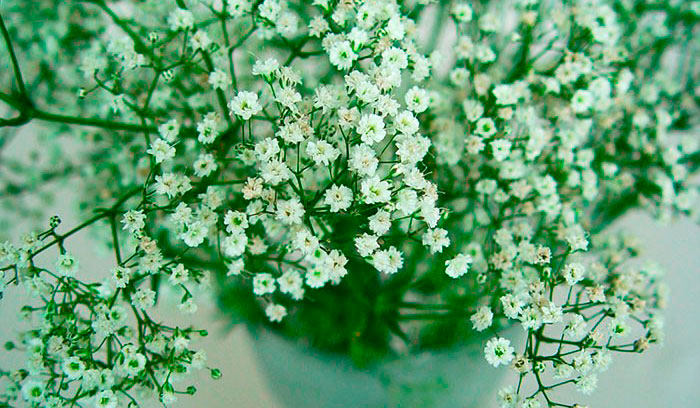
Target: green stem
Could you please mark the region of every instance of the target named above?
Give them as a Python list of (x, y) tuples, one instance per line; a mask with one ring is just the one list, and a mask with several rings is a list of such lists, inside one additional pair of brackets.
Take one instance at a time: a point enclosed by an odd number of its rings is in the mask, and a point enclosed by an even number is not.
[(17, 83), (20, 93), (27, 102), (29, 99), (28, 95), (21, 72), (15, 52), (11, 42), (10, 36), (3, 19), (0, 14), (0, 28), (9, 53), (12, 66), (14, 73), (15, 79)]
[(150, 131), (154, 132), (158, 129), (154, 126), (145, 126), (137, 124), (123, 123), (96, 118), (83, 118), (79, 117), (55, 114), (38, 110), (33, 110), (33, 117), (42, 120), (61, 123), (89, 126), (113, 130), (133, 131), (135, 132)]

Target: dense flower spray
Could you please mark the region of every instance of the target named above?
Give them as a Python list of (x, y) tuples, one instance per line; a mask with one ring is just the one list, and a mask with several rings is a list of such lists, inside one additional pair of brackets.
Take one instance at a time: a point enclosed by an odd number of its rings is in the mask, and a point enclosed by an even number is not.
[[(194, 344), (207, 330), (173, 325), (152, 316), (162, 293), (176, 293), (181, 314), (194, 314), (211, 293), (238, 319), (265, 324), (292, 337), (303, 337), (319, 348), (347, 354), (361, 367), (389, 355), (476, 341), (483, 343), (485, 361), (517, 371), (519, 382), (494, 394), (502, 407), (582, 407), (557, 398), (557, 388), (570, 386), (590, 394), (617, 352), (638, 353), (663, 340), (661, 310), (668, 296), (656, 266), (633, 261), (639, 252), (634, 238), (605, 229), (629, 209), (642, 207), (664, 221), (679, 213), (698, 218), (698, 187), (691, 178), (700, 165), (698, 126), (700, 2), (610, 0), (461, 2), (358, 0), (233, 0), (35, 2), (32, 20), (20, 4), (0, 4), (4, 53), (11, 69), (3, 70), (0, 98), (12, 116), (0, 120), (3, 136), (28, 123), (43, 123), (55, 159), (49, 166), (15, 164), (1, 177), (9, 214), (36, 215), (21, 199), (43, 182), (77, 175), (81, 185), (82, 223), (64, 230), (57, 217), (35, 232), (0, 244), (0, 292), (22, 285), (33, 299), (20, 312), (34, 326), (8, 345), (27, 354), (24, 368), (0, 372), (4, 385), (0, 403), (45, 406), (134, 406), (151, 397), (170, 407), (181, 394), (195, 394), (185, 374), (207, 368), (215, 379), (222, 375)], [(85, 271), (70, 249), (73, 234), (91, 230), (95, 245), (113, 252), (114, 263), (99, 274)], [(65, 137), (81, 149), (66, 153)]]

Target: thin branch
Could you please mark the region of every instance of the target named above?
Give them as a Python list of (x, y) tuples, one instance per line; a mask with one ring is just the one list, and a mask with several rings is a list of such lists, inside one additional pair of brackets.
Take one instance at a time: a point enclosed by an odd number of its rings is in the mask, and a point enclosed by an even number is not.
[(16, 82), (19, 89), (20, 93), (27, 102), (29, 101), (29, 98), (19, 66), (17, 58), (13, 48), (9, 33), (4, 22), (1, 14), (0, 16), (0, 28), (9, 53), (13, 69)]

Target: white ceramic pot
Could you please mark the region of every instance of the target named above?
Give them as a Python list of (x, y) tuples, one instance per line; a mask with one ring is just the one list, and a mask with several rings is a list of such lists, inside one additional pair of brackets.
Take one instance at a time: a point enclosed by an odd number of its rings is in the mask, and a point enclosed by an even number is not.
[(505, 370), (493, 368), (487, 364), (483, 356), (483, 341), (476, 342), (445, 351), (424, 352), (387, 360), (370, 369), (362, 370), (355, 367), (347, 356), (322, 353), (307, 346), (293, 342), (267, 329), (259, 329), (251, 332), (256, 356), (263, 374), (267, 379), (272, 391), (283, 406), (291, 408), (419, 407), (424, 408), (473, 408), (493, 405), (496, 389)]

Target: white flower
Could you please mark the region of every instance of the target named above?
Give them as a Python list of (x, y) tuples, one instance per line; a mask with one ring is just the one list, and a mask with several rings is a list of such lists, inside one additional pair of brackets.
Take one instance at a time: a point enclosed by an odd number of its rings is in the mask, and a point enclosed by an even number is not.
[(265, 312), (267, 316), (271, 322), (279, 322), (287, 315), (287, 311), (285, 307), (281, 305), (271, 303), (266, 307)]
[(351, 147), (349, 165), (350, 169), (362, 176), (374, 176), (378, 166), (378, 159), (373, 149), (369, 146), (365, 144), (362, 144)]
[(124, 361), (121, 367), (124, 372), (128, 375), (133, 376), (137, 376), (144, 370), (146, 363), (146, 358), (143, 354), (131, 351), (127, 352), (122, 351), (124, 355)]
[(81, 378), (86, 368), (84, 364), (78, 357), (74, 356), (64, 360), (62, 364), (62, 370), (68, 378), (69, 380), (73, 380)]
[(194, 301), (194, 299), (190, 297), (183, 302), (177, 305), (178, 309), (184, 313), (189, 314), (194, 314), (198, 310), (198, 306)]
[(391, 227), (391, 214), (384, 210), (380, 210), (369, 218), (369, 228), (376, 234), (380, 236), (388, 232)]
[(179, 133), (180, 127), (177, 120), (173, 119), (163, 124), (158, 127), (158, 132), (162, 138), (170, 142), (174, 142)]
[(262, 60), (258, 59), (255, 63), (252, 69), (252, 74), (258, 76), (262, 76), (268, 79), (272, 78), (277, 72), (279, 67), (278, 61), (274, 58), (267, 58), (266, 60)]
[(352, 49), (351, 45), (349, 41), (345, 40), (336, 42), (331, 46), (329, 54), (329, 59), (332, 64), (341, 70), (347, 70), (351, 68), (353, 63), (358, 57), (356, 53)]
[(358, 124), (357, 131), (361, 138), (362, 142), (371, 145), (381, 142), (386, 135), (384, 122), (381, 116), (373, 114), (363, 115)]
[(361, 186), (361, 190), (364, 200), (367, 204), (382, 203), (390, 202), (391, 196), (391, 184), (387, 181), (383, 181), (377, 176), (373, 176), (362, 181)]
[(300, 143), (313, 133), (313, 129), (306, 123), (302, 124), (301, 122), (297, 121), (293, 121), (282, 125), (277, 133), (277, 136), (282, 138), (286, 142), (292, 144)]
[(410, 189), (405, 189), (398, 192), (397, 196), (396, 205), (396, 209), (399, 211), (400, 215), (406, 216), (410, 215), (414, 213), (418, 210), (420, 203), (419, 204), (418, 194), (414, 190)]
[(268, 137), (256, 143), (254, 151), (256, 156), (258, 160), (265, 162), (277, 157), (281, 150), (279, 144), (278, 140), (274, 138)]
[(258, 273), (253, 279), (253, 288), (254, 294), (260, 296), (273, 293), (276, 289), (275, 278), (271, 274), (267, 273)]
[(303, 206), (298, 199), (294, 198), (289, 200), (279, 200), (277, 203), (276, 219), (280, 220), (283, 223), (289, 225), (298, 224), (302, 223), (302, 218), (305, 212)]
[(183, 264), (178, 264), (176, 267), (172, 268), (170, 278), (169, 276), (168, 281), (174, 285), (181, 285), (185, 283), (189, 280), (189, 271), (185, 268)]
[(175, 148), (171, 146), (165, 141), (159, 138), (152, 142), (150, 148), (146, 152), (150, 154), (155, 158), (155, 163), (160, 163), (166, 160), (172, 159), (175, 155)]
[(562, 275), (565, 279), (568, 285), (572, 286), (584, 279), (585, 275), (585, 266), (579, 263), (570, 263), (566, 264), (562, 270)]
[(392, 16), (394, 17), (390, 18), (385, 28), (388, 36), (393, 40), (402, 40), (405, 35), (405, 29), (400, 17), (396, 16)]
[(502, 105), (511, 105), (516, 104), (518, 99), (518, 95), (512, 85), (504, 84), (499, 84), (494, 87), (493, 91), (492, 91), (497, 100), (497, 104)]
[(330, 279), (330, 277), (327, 271), (323, 269), (319, 268), (315, 268), (308, 272), (307, 271), (306, 279), (306, 283), (309, 287), (314, 288), (319, 288), (324, 286), (326, 282)]
[(409, 136), (413, 136), (419, 129), (419, 123), (413, 113), (409, 111), (403, 111), (395, 117), (394, 122), (394, 126), (398, 132), (404, 135)]
[(422, 244), (430, 249), (431, 254), (433, 254), (442, 252), (442, 249), (449, 246), (450, 242), (447, 231), (441, 228), (436, 228), (434, 229), (428, 229), (422, 236)]
[(316, 142), (310, 141), (307, 145), (306, 151), (311, 157), (313, 161), (317, 164), (327, 166), (332, 162), (340, 155), (340, 151), (331, 144), (323, 140)]
[(470, 266), (472, 262), (472, 258), (471, 255), (459, 254), (452, 259), (445, 261), (446, 268), (445, 273), (449, 276), (453, 278), (457, 278), (465, 274), (469, 271)]
[(225, 72), (217, 68), (209, 74), (208, 82), (214, 89), (218, 89), (223, 90), (227, 89), (231, 82), (229, 75)]
[(296, 105), (303, 100), (300, 93), (299, 93), (291, 87), (284, 87), (279, 90), (276, 96), (275, 100), (279, 102), (283, 106), (290, 109), (295, 112), (299, 111)]
[(564, 330), (564, 334), (571, 337), (575, 339), (579, 339), (585, 335), (587, 331), (587, 325), (585, 320), (583, 316), (576, 313), (572, 318), (567, 324)]
[(115, 282), (116, 288), (125, 288), (129, 282), (131, 277), (131, 269), (124, 267), (116, 267), (112, 269), (112, 277)]
[(478, 331), (482, 331), (492, 325), (493, 314), (489, 306), (481, 306), (476, 313), (472, 315), (470, 319), (473, 325), (473, 328)]
[(586, 90), (581, 89), (576, 91), (572, 99), (571, 104), (572, 110), (577, 113), (582, 113), (588, 111), (592, 106), (594, 98), (592, 93)]
[(369, 39), (369, 35), (367, 31), (362, 29), (358, 27), (354, 27), (348, 35), (347, 38), (351, 43), (354, 48), (357, 49), (361, 47), (366, 44)]
[(249, 224), (247, 215), (244, 212), (228, 210), (225, 214), (224, 219), (224, 223), (226, 227), (227, 232), (232, 233), (237, 232), (241, 232), (248, 228)]
[(353, 195), (351, 189), (345, 186), (341, 185), (332, 185), (326, 192), (324, 198), (324, 203), (330, 206), (330, 212), (337, 212), (348, 209), (352, 202)]
[(213, 155), (210, 153), (203, 153), (205, 154), (200, 154), (193, 164), (195, 176), (200, 177), (206, 177), (210, 175), (214, 171), (218, 168), (218, 166)]
[(155, 193), (161, 195), (166, 195), (170, 198), (183, 193), (191, 189), (191, 183), (188, 177), (183, 175), (179, 176), (174, 173), (164, 173), (161, 175), (155, 175)]
[(149, 289), (145, 288), (138, 288), (131, 296), (131, 302), (136, 308), (144, 310), (154, 306), (155, 302), (155, 292)]
[(489, 137), (496, 133), (495, 124), (491, 118), (482, 118), (477, 121), (476, 126), (476, 133), (484, 137)]
[(388, 274), (395, 274), (403, 265), (403, 257), (401, 252), (392, 245), (389, 249), (376, 251), (372, 256), (372, 265), (380, 272)]
[(407, 109), (416, 113), (420, 113), (425, 111), (428, 107), (430, 100), (427, 91), (421, 88), (415, 86), (408, 90), (405, 96), (405, 100)]
[(225, 237), (221, 242), (221, 247), (224, 254), (228, 257), (235, 258), (241, 256), (245, 252), (246, 246), (248, 243), (248, 238), (244, 232), (242, 230), (234, 232), (230, 235)]
[(281, 183), (290, 179), (292, 175), (291, 171), (285, 163), (279, 160), (272, 160), (263, 163), (261, 167), (261, 173), (264, 181), (272, 185), (277, 185)]
[(397, 153), (403, 164), (414, 165), (423, 159), (427, 153), (431, 145), (430, 139), (422, 136), (406, 136), (400, 135), (396, 137)]
[(492, 150), (492, 153), (495, 159), (500, 162), (504, 161), (510, 155), (512, 143), (508, 140), (504, 139), (496, 139), (489, 144)]
[(42, 401), (44, 394), (45, 384), (31, 379), (26, 379), (24, 383), (21, 388), (22, 395), (25, 400), (29, 402), (38, 403)]
[(198, 140), (204, 144), (210, 144), (214, 142), (218, 136), (221, 131), (222, 123), (222, 119), (220, 115), (216, 112), (208, 112), (205, 116), (201, 121), (197, 123)]
[(338, 284), (343, 277), (347, 275), (347, 270), (345, 266), (347, 263), (347, 259), (340, 251), (336, 250), (332, 250), (324, 259), (324, 269), (327, 270), (328, 276), (330, 280), (333, 284)]
[(207, 50), (212, 43), (212, 41), (207, 33), (199, 28), (190, 38), (190, 44), (194, 50)]
[(227, 268), (227, 276), (235, 276), (240, 275), (240, 273), (244, 270), (245, 264), (243, 259), (240, 258), (235, 260), (228, 263)]
[(314, 17), (309, 24), (309, 33), (311, 36), (319, 38), (331, 28), (328, 23), (323, 17), (319, 15)]
[(287, 270), (281, 277), (276, 280), (282, 293), (290, 294), (295, 300), (300, 300), (303, 296), (304, 292), (303, 285), (303, 280), (298, 272), (294, 270)]
[(514, 348), (510, 346), (510, 341), (504, 338), (500, 338), (494, 337), (488, 341), (484, 349), (485, 357), (488, 363), (495, 367), (509, 364), (514, 357)]
[(244, 120), (249, 120), (252, 116), (257, 114), (262, 110), (262, 106), (258, 103), (258, 95), (252, 92), (245, 91), (241, 91), (229, 102), (228, 106), (231, 113), (238, 116)]
[(310, 255), (319, 248), (319, 242), (317, 237), (312, 234), (306, 229), (300, 229), (293, 237), (292, 246), (296, 249), (301, 251), (305, 255)]
[(117, 397), (112, 390), (103, 390), (94, 395), (94, 406), (97, 408), (117, 408), (119, 401)]
[(597, 375), (593, 374), (587, 374), (581, 376), (576, 379), (576, 384), (577, 388), (581, 393), (586, 395), (590, 395), (597, 387), (598, 380)]
[(542, 408), (542, 406), (540, 400), (534, 397), (530, 398), (528, 398), (524, 400), (521, 406), (523, 408)]
[(406, 68), (408, 64), (408, 59), (406, 53), (403, 49), (395, 47), (390, 47), (382, 52), (382, 60), (381, 64), (386, 67), (393, 71), (399, 71)]
[(204, 240), (207, 236), (209, 228), (206, 224), (200, 221), (194, 221), (186, 225), (186, 230), (180, 234), (181, 239), (186, 243), (185, 244), (191, 247), (197, 247), (202, 244)]
[(576, 250), (587, 251), (589, 242), (586, 237), (586, 233), (583, 228), (579, 225), (575, 225), (568, 228), (565, 233), (565, 238), (571, 248), (572, 251), (578, 251)]
[(472, 9), (470, 5), (466, 3), (455, 3), (452, 8), (452, 13), (455, 17), (455, 19), (461, 23), (465, 23), (471, 21), (473, 13)]
[(77, 259), (68, 253), (64, 253), (59, 255), (56, 265), (58, 273), (62, 276), (69, 277), (74, 277), (77, 272), (79, 268), (79, 263)]
[(171, 12), (168, 19), (169, 21), (171, 30), (175, 31), (183, 29), (192, 29), (194, 22), (194, 18), (191, 12), (179, 8), (177, 8)]
[(379, 245), (377, 241), (378, 237), (374, 235), (364, 233), (358, 236), (354, 239), (355, 247), (360, 255), (360, 256), (365, 257), (371, 256), (379, 247)]
[(498, 391), (497, 398), (498, 403), (500, 408), (516, 408), (519, 400), (519, 397), (511, 385), (506, 387), (502, 388)]

